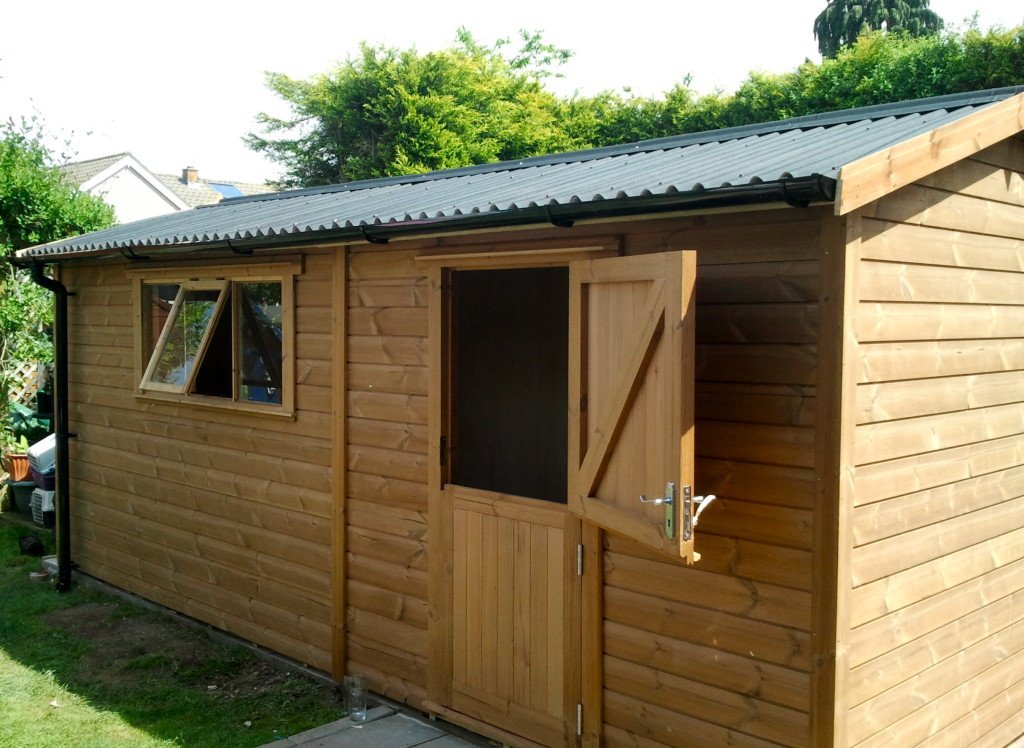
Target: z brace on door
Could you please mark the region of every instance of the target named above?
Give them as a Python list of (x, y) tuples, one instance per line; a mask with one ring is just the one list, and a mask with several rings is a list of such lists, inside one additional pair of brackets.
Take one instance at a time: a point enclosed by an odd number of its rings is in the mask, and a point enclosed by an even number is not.
[(694, 550), (694, 531), (700, 514), (714, 499), (710, 496), (694, 496), (694, 287), (696, 252), (686, 251), (579, 261), (570, 265), (570, 509), (587, 520), (665, 554), (692, 563), (700, 557)]

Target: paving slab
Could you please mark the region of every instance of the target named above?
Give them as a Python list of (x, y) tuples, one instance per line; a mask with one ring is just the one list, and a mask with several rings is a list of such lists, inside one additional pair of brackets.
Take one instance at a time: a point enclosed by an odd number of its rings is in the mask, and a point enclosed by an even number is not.
[(427, 748), (473, 748), (474, 744), (469, 743), (452, 735), (445, 734), (441, 737), (434, 739), (423, 745)]
[(354, 722), (347, 718), (335, 721), (285, 739), (267, 744), (261, 748), (431, 748), (474, 748), (472, 744), (453, 736), (423, 720), (398, 712), (386, 706), (380, 706), (369, 710), (366, 722)]
[[(333, 737), (341, 731), (349, 728), (356, 724), (347, 718), (343, 718), (320, 726), (281, 740), (266, 744), (267, 747), (282, 748), (292, 748), (296, 746), (308, 746), (315, 745), (317, 740)], [(368, 710), (366, 723), (394, 715), (396, 710), (386, 706), (377, 706)]]
[(392, 748), (411, 748), (444, 736), (443, 731), (424, 723), (401, 714), (397, 714), (375, 721), (353, 726), (336, 734), (328, 745), (334, 748), (385, 746)]

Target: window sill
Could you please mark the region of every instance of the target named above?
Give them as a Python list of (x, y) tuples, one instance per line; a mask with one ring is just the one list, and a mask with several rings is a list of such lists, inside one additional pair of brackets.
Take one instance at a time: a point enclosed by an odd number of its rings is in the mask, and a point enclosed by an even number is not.
[(283, 406), (236, 402), (222, 398), (193, 395), (186, 396), (174, 393), (167, 393), (152, 391), (136, 391), (135, 396), (136, 400), (171, 405), (179, 405), (206, 410), (230, 412), (282, 420), (295, 420), (295, 409), (288, 410)]

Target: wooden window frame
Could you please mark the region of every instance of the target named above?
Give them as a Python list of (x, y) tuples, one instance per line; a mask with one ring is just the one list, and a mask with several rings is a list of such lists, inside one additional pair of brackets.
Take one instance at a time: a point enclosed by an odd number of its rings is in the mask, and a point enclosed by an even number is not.
[[(139, 391), (186, 394), (191, 390), (212, 336), (218, 324), (226, 303), (227, 293), (233, 283), (226, 280), (214, 281), (190, 281), (173, 284), (178, 286), (175, 302), (158, 339), (153, 344), (148, 363), (138, 385)], [(191, 291), (218, 291), (218, 297), (210, 316), (195, 355), (195, 361), (181, 385), (170, 384), (153, 380), (154, 374), (171, 333), (173, 326), (181, 312), (184, 296)], [(144, 282), (143, 299), (145, 304), (145, 285), (151, 285)], [(142, 354), (144, 360), (146, 354), (143, 349)]]
[[(135, 397), (140, 400), (171, 403), (271, 416), (293, 418), (295, 413), (295, 276), (302, 274), (301, 257), (283, 260), (239, 265), (215, 264), (165, 265), (128, 270), (133, 296)], [(282, 313), (281, 405), (238, 400), (237, 370), (238, 366), (237, 293), (226, 294), (237, 283), (280, 282)], [(221, 293), (192, 370), (183, 386), (167, 385), (146, 381), (151, 377), (155, 359), (154, 353), (160, 349), (168, 331), (166, 326), (151, 350), (146, 344), (147, 302), (147, 287), (155, 284), (176, 284), (181, 286), (180, 294), (193, 289), (221, 289)], [(208, 343), (220, 316), (225, 313), (232, 314), (232, 394), (230, 398), (196, 394), (189, 391), (192, 387)]]

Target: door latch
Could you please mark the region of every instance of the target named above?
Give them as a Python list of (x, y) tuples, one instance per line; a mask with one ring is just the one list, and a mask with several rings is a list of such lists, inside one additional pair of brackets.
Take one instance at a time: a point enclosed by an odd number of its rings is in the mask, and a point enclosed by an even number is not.
[(646, 504), (661, 505), (665, 505), (665, 513), (664, 526), (666, 537), (673, 538), (675, 533), (675, 523), (674, 506), (676, 502), (676, 485), (671, 482), (667, 482), (664, 497), (648, 499), (646, 495), (640, 495), (640, 501)]
[(717, 498), (712, 494), (704, 496), (692, 496), (692, 486), (683, 486), (683, 540), (688, 541), (692, 538), (694, 529), (697, 525), (700, 514)]

